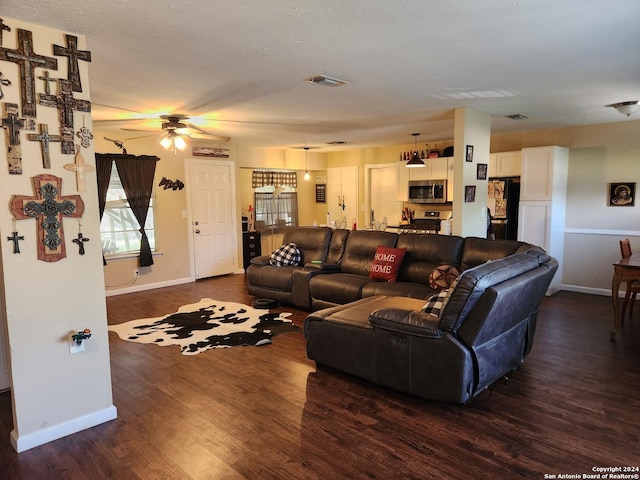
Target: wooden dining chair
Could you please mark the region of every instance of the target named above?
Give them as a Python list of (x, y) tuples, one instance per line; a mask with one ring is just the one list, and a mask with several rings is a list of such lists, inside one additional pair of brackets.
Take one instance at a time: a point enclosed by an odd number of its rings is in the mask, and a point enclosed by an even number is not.
[[(637, 295), (640, 291), (640, 281), (632, 280), (634, 281), (627, 281), (627, 286), (623, 303), (621, 313), (621, 323), (623, 323), (627, 306), (629, 305), (629, 318), (631, 321), (635, 300)], [(622, 258), (624, 258), (632, 255), (632, 252), (629, 239), (620, 240), (620, 249)]]

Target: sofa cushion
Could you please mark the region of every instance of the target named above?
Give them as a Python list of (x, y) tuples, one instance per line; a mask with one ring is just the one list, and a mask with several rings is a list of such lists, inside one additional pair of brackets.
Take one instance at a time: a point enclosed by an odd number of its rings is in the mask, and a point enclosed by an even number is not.
[(379, 245), (391, 247), (396, 247), (397, 234), (389, 232), (361, 230), (353, 231), (348, 235), (343, 256), (340, 265), (341, 272), (359, 275), (368, 277), (371, 270), (371, 266), (376, 250)]
[(457, 236), (405, 233), (398, 235), (397, 247), (406, 249), (406, 254), (397, 281), (428, 285), (430, 273), (437, 267), (441, 265), (451, 265), (459, 267), (464, 243), (464, 238)]
[(429, 286), (435, 290), (447, 290), (459, 275), (457, 268), (451, 265), (442, 265), (437, 267), (433, 270), (429, 276)]
[(295, 243), (301, 254), (300, 264), (304, 265), (313, 261), (325, 261), (333, 231), (328, 228), (300, 227), (296, 227), (285, 230), (282, 244)]
[(301, 260), (301, 255), (300, 251), (295, 243), (288, 243), (281, 246), (272, 253), (269, 261), (272, 266), (296, 266), (300, 264)]
[(404, 257), (406, 250), (402, 248), (387, 247), (380, 245), (377, 248), (373, 261), (369, 277), (375, 279), (381, 279), (390, 282), (395, 282)]

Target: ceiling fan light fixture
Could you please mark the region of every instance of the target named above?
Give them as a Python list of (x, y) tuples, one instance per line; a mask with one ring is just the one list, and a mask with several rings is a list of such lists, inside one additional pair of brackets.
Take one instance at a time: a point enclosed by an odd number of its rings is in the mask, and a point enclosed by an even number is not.
[(175, 147), (179, 150), (183, 150), (185, 149), (187, 145), (184, 139), (180, 136), (176, 136), (173, 140)]
[(417, 137), (421, 134), (417, 133), (413, 133), (414, 139), (414, 150), (411, 158), (405, 166), (408, 168), (416, 168), (425, 167), (425, 163), (420, 157), (418, 153), (417, 146)]
[(304, 147), (305, 153), (305, 170), (304, 179), (305, 181), (309, 181), (311, 177), (309, 172), (308, 169), (308, 153), (309, 147)]
[(159, 142), (162, 147), (169, 150), (172, 144), (172, 139), (169, 137), (165, 136)]
[(634, 101), (630, 101), (620, 102), (608, 105), (606, 107), (612, 107), (616, 109), (620, 113), (624, 115), (629, 116), (636, 113), (636, 112), (640, 111), (640, 104), (638, 100)]

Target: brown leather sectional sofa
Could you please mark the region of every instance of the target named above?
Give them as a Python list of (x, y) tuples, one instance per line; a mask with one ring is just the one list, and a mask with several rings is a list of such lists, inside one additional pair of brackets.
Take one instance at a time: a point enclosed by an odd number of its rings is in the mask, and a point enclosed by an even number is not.
[[(455, 403), (465, 403), (517, 368), (531, 350), (539, 308), (558, 266), (558, 262), (539, 248), (522, 242), (486, 240), (481, 238), (378, 232), (297, 228), (286, 232), (284, 241), (296, 243), (302, 252), (303, 265), (295, 267), (276, 267), (268, 265), (268, 257), (255, 258), (246, 271), (250, 293), (315, 311), (306, 318), (304, 328), (308, 357), (318, 365), (332, 367), (383, 386), (431, 400)], [(396, 282), (382, 282), (368, 277), (378, 245), (405, 248), (406, 253)], [(428, 312), (423, 308), (428, 297), (435, 292), (428, 284), (429, 274), (439, 265), (454, 265), (461, 273), (448, 290), (445, 302), (438, 314)]]

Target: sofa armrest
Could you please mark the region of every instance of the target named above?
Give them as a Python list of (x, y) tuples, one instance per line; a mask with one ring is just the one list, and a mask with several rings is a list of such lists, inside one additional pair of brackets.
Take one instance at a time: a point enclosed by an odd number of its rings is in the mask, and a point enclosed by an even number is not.
[(263, 256), (259, 256), (251, 258), (250, 263), (250, 264), (262, 266), (267, 265), (269, 265), (270, 255), (261, 255)]
[(339, 272), (340, 268), (339, 264), (329, 263), (320, 263), (310, 262), (305, 264), (305, 269), (322, 273), (332, 273)]
[(372, 311), (369, 316), (369, 323), (375, 327), (411, 335), (432, 338), (440, 338), (444, 337), (445, 332), (439, 329), (439, 318), (437, 315), (429, 314), (420, 311), (397, 308), (385, 308)]

